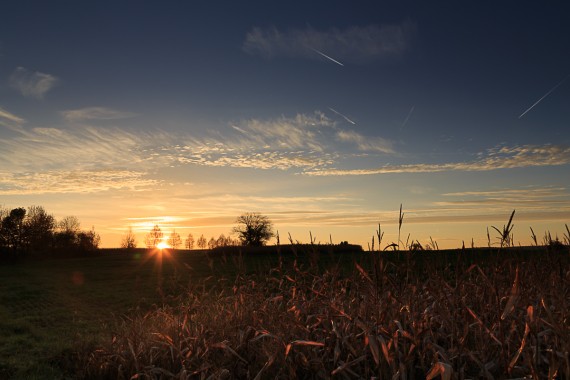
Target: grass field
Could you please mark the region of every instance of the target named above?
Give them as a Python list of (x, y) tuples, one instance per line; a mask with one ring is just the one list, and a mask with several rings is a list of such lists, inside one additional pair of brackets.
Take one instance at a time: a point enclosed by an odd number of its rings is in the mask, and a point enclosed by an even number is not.
[(568, 252), (548, 253), (543, 249), (494, 250), (374, 254), (357, 252), (341, 254), (307, 249), (284, 256), (281, 263), (276, 254), (246, 256), (181, 252), (172, 258), (138, 252), (129, 254), (110, 252), (95, 257), (25, 261), (0, 267), (0, 378), (104, 378), (140, 376), (151, 378), (206, 378), (253, 377), (348, 378), (395, 375), (399, 378), (425, 378), (427, 373), (453, 374), (452, 378), (533, 376), (537, 378), (555, 374), (568, 378), (570, 371), (568, 352), (570, 348), (570, 263)]
[(37, 261), (27, 261), (0, 266), (0, 354), (0, 378), (57, 378), (62, 376), (60, 362), (79, 343), (89, 344), (98, 340), (107, 325), (119, 316), (138, 306), (143, 308), (162, 303), (165, 292), (169, 292), (169, 287), (182, 286), (199, 272), (206, 273), (204, 254), (187, 255), (186, 263), (196, 267), (196, 271), (189, 271), (183, 264), (168, 260), (163, 260), (162, 270), (157, 265), (157, 260), (140, 253), (134, 254), (112, 254), (88, 258), (48, 259)]

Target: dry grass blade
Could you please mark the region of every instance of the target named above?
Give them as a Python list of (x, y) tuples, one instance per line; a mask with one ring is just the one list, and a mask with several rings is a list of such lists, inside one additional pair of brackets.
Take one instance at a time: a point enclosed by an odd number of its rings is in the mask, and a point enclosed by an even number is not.
[(285, 358), (287, 358), (289, 354), (292, 347), (292, 345), (291, 344), (287, 344), (285, 351)]
[(386, 360), (389, 364), (391, 363), (391, 359), (390, 359), (388, 347), (386, 343), (384, 338), (381, 336), (379, 336), (379, 339), (381, 346), (383, 354)]
[(426, 380), (430, 380), (433, 379), (438, 376), (441, 376), (442, 380), (450, 380), (452, 376), (453, 372), (451, 365), (441, 362), (436, 362), (432, 367), (426, 376)]
[(521, 344), (515, 355), (510, 362), (508, 368), (509, 373), (511, 372), (514, 366), (518, 360), (526, 344), (528, 333), (529, 335), (530, 329), (528, 323), (526, 323), (525, 326), (525, 330), (524, 335), (522, 339)]
[(248, 363), (248, 361), (241, 356), (234, 350), (225, 343), (223, 342), (219, 342), (221, 343), (215, 343), (210, 346), (213, 348), (217, 348), (225, 350), (229, 352), (240, 360), (245, 363)]
[(135, 367), (137, 370), (138, 372), (139, 368), (137, 356), (134, 349), (131, 341), (129, 339), (128, 341), (128, 345), (131, 353), (133, 357), (133, 359), (135, 363)]
[(366, 355), (363, 355), (349, 362), (343, 364), (331, 372), (332, 377), (333, 376), (343, 371), (360, 362), (365, 360), (366, 359)]
[(504, 309), (502, 314), (501, 315), (501, 320), (503, 320), (514, 310), (515, 304), (518, 298), (519, 294), (519, 267), (517, 266), (515, 274), (515, 279), (513, 283), (513, 285), (511, 289), (511, 294)]
[(402, 205), (401, 203), (399, 213), (398, 232), (398, 244), (397, 242), (398, 249), (399, 251), (400, 246), (400, 242), (401, 242), (400, 238), (402, 223), (403, 225), (404, 214), (402, 211)]
[(378, 365), (380, 364), (380, 350), (379, 346), (378, 341), (374, 335), (370, 334), (366, 334), (366, 335), (372, 355), (375, 363)]
[(324, 343), (314, 341), (300, 340), (295, 340), (290, 343), (291, 345), (306, 346), (319, 346), (321, 347), (325, 345)]
[(264, 365), (257, 374), (254, 379), (255, 380), (261, 380), (262, 378), (263, 373), (272, 365), (275, 360), (275, 355), (272, 355), (266, 362)]
[(171, 337), (165, 334), (159, 333), (152, 333), (152, 335), (159, 337), (163, 342), (164, 343), (171, 346), (174, 345), (173, 341)]
[(479, 325), (481, 325), (493, 340), (501, 346), (502, 346), (502, 342), (498, 339), (496, 337), (489, 329), (488, 327), (484, 325), (484, 324), (481, 320), (476, 314), (475, 312), (468, 307), (466, 305), (466, 308), (467, 310), (476, 321)]
[(531, 233), (531, 237), (533, 241), (535, 246), (538, 246), (537, 237), (535, 233), (532, 228), (533, 227), (530, 227)]
[(373, 282), (369, 275), (366, 272), (359, 264), (355, 262), (355, 266), (360, 273), (368, 282), (372, 284)]

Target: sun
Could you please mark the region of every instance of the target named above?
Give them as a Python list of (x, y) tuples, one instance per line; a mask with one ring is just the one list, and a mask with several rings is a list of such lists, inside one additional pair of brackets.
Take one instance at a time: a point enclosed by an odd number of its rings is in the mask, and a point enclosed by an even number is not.
[(166, 249), (171, 247), (165, 242), (161, 242), (157, 244), (157, 248), (161, 250)]

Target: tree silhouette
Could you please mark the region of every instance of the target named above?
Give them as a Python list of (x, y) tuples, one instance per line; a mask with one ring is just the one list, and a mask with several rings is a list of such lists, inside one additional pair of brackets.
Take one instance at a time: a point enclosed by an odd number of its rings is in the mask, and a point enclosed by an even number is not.
[(57, 230), (55, 233), (55, 244), (57, 248), (62, 249), (68, 249), (78, 245), (77, 237), (80, 230), (80, 223), (77, 217), (73, 216), (65, 216), (57, 225)]
[(189, 233), (185, 241), (185, 247), (190, 250), (192, 250), (194, 246), (194, 238), (192, 234), (190, 233)]
[(136, 237), (132, 230), (132, 227), (129, 227), (128, 231), (122, 239), (121, 244), (121, 248), (126, 249), (133, 249), (137, 247), (137, 244)]
[(197, 246), (201, 249), (205, 249), (207, 245), (207, 241), (203, 234), (202, 234), (198, 240), (197, 242)]
[(97, 250), (100, 243), (100, 237), (98, 233), (96, 233), (94, 227), (89, 231), (80, 231), (77, 235), (77, 245), (79, 250), (83, 252), (91, 252)]
[(47, 214), (43, 207), (39, 206), (29, 206), (25, 222), (25, 234), (30, 248), (34, 251), (40, 251), (50, 248), (53, 240), (56, 223), (55, 218), (51, 215)]
[(26, 241), (25, 236), (24, 219), (26, 215), (26, 210), (23, 208), (17, 208), (11, 210), (9, 214), (2, 219), (2, 227), (1, 232), (3, 236), (2, 240), (4, 241), (7, 247), (12, 249), (14, 252), (21, 251), (24, 247)]
[(167, 242), (173, 249), (177, 249), (182, 245), (182, 241), (180, 236), (174, 229), (173, 231), (170, 235)]
[(230, 245), (229, 238), (225, 238), (227, 237), (222, 233), (217, 239), (216, 242), (216, 246), (219, 247), (224, 247)]
[(233, 232), (237, 234), (242, 245), (253, 246), (263, 246), (270, 238), (274, 236), (272, 229), (272, 224), (268, 217), (257, 213), (246, 213), (235, 219), (239, 226), (234, 227)]
[(162, 241), (164, 236), (163, 233), (158, 225), (155, 225), (151, 231), (146, 235), (145, 239), (145, 243), (148, 249), (149, 248), (157, 248), (158, 244)]

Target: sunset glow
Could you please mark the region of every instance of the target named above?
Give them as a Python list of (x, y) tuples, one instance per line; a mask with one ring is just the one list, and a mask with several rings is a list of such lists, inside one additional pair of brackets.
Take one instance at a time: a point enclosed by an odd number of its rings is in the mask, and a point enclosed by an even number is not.
[(146, 234), (157, 224), (166, 237), (175, 229), (184, 243), (189, 234), (208, 240), (230, 234), (238, 216), (247, 211), (267, 215), (281, 235), (306, 243), (312, 234), (321, 243), (347, 241), (367, 247), (380, 223), (386, 245), (398, 239), (398, 210), (402, 203), (405, 214), (401, 235), (425, 243), (434, 238), (442, 248), (459, 247), (465, 242), (487, 246), (487, 227), (503, 225), (516, 208), (514, 233), (517, 244), (530, 244), (530, 229), (561, 235), (570, 219), (570, 52), (570, 25), (564, 4), (447, 3), (443, 8), (421, 2), (307, 3), (277, 4), (264, 2), (208, 4), (146, 2), (53, 4), (32, 1), (37, 7), (11, 2), (3, 6), (0, 36), (0, 205), (4, 209), (41, 205), (58, 220), (69, 215), (77, 216), (85, 230), (93, 227), (101, 236), (101, 247), (117, 247), (130, 227), (142, 248)]
[(157, 247), (159, 250), (163, 250), (166, 249), (171, 248), (166, 242), (162, 242), (158, 244)]

